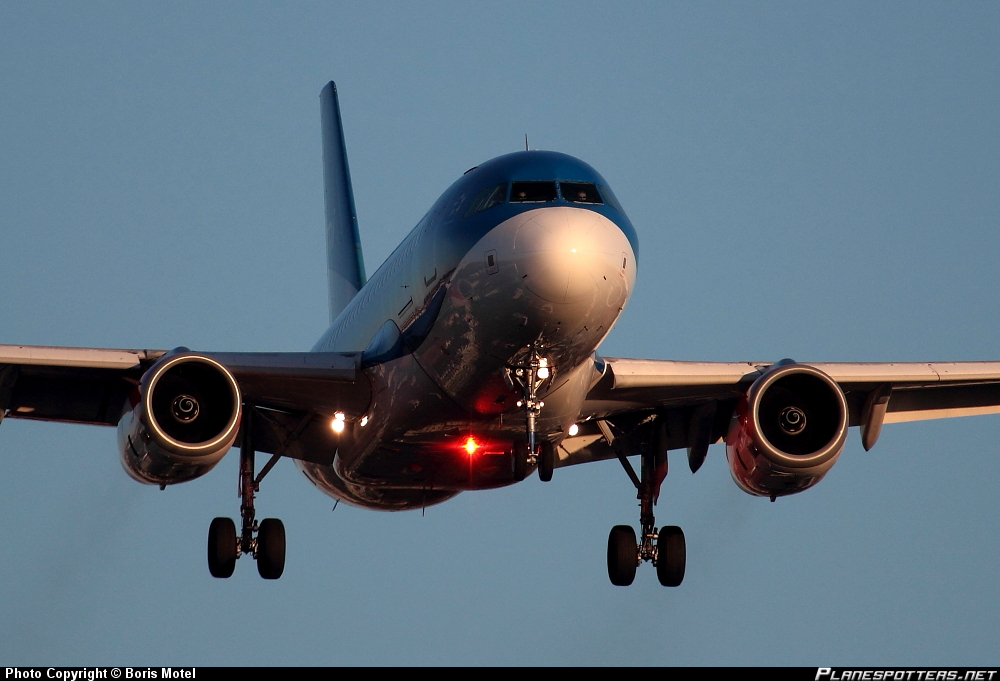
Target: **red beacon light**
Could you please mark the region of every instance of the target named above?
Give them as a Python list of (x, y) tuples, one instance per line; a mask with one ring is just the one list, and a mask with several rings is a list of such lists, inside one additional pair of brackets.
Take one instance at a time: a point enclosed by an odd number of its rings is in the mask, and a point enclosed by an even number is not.
[(469, 436), (463, 445), (463, 447), (470, 457), (479, 449), (479, 445), (473, 437)]

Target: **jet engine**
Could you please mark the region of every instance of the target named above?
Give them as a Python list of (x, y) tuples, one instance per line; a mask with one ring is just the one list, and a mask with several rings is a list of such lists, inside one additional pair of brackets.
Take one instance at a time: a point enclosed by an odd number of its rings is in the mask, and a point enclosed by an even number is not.
[(789, 361), (775, 365), (756, 380), (737, 405), (726, 439), (727, 458), (732, 476), (739, 487), (750, 494), (774, 498), (799, 492), (815, 485), (833, 466), (844, 446), (848, 427), (848, 411), (844, 394), (836, 382), (819, 369)]
[(238, 434), (241, 418), (241, 396), (237, 382), (225, 367), (210, 358), (188, 353), (166, 356), (148, 370), (130, 397), (118, 426), (118, 440), (123, 466), (128, 474), (141, 483), (163, 485), (184, 482), (201, 476), (213, 468), (232, 446)]

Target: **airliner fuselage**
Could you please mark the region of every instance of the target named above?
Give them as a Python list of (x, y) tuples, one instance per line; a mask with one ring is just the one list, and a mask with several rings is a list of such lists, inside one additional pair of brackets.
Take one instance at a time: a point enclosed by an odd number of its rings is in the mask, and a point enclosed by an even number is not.
[(299, 462), (307, 476), (332, 496), (364, 507), (397, 510), (440, 502), (463, 490), (512, 484), (511, 445), (524, 430), (523, 395), (514, 375), (535, 350), (549, 371), (539, 387), (540, 406), (536, 426), (539, 438), (557, 444), (576, 420), (587, 392), (602, 373), (595, 351), (625, 306), (636, 279), (636, 233), (604, 180), (592, 167), (574, 158), (555, 152), (525, 151), (500, 157), (466, 172), (441, 197), (332, 324), (313, 349), (320, 352), (364, 350), (364, 370), (372, 383), (373, 405), (340, 440), (333, 467)]

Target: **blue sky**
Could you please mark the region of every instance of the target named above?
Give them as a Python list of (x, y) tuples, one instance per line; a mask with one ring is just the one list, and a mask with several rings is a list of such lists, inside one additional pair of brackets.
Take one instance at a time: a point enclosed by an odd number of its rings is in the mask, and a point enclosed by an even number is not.
[[(640, 233), (638, 289), (601, 352), (608, 356), (703, 360), (898, 361), (1000, 359), (1000, 192), (1000, 9), (992, 3), (575, 3), (169, 3), (7, 3), (0, 5), (0, 343), (221, 350), (305, 350), (326, 327), (318, 92), (328, 79), (338, 83), (368, 271), (373, 271), (444, 189), (467, 168), (529, 143), (584, 158), (608, 179)], [(615, 461), (558, 470), (553, 481), (461, 496), (422, 515), (336, 509), (285, 461), (263, 483), (257, 514), (285, 520), (289, 560), (282, 580), (264, 583), (246, 558), (225, 582), (208, 576), (203, 545), (211, 517), (238, 514), (235, 455), (204, 478), (162, 491), (134, 483), (119, 467), (113, 429), (4, 421), (0, 428), (0, 658), (6, 665), (409, 664), (990, 664), (1000, 648), (997, 487), (1000, 482), (1000, 417), (888, 426), (870, 453), (854, 432), (839, 462), (816, 489), (773, 503), (742, 494), (731, 481), (720, 445), (695, 477), (675, 452), (657, 511), (659, 521), (685, 527), (689, 573), (680, 589), (662, 589), (647, 565), (628, 590), (609, 585), (603, 556), (610, 526), (638, 521), (634, 491)]]

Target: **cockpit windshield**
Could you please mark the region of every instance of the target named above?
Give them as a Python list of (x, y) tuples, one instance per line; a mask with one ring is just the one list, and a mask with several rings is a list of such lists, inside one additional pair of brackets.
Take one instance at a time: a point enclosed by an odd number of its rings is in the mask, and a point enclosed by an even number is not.
[(602, 199), (595, 185), (591, 183), (573, 182), (560, 182), (561, 193), (564, 200), (576, 203), (599, 204), (603, 203)]
[[(502, 183), (482, 188), (474, 195), (464, 212), (465, 219), (506, 202), (514, 204), (523, 203), (545, 203), (554, 202), (560, 199), (569, 203), (597, 205), (607, 205), (622, 213), (622, 211), (610, 189), (590, 182), (568, 181), (517, 181), (510, 183)], [(508, 197), (508, 186), (510, 190)]]
[(510, 203), (548, 202), (554, 201), (557, 197), (556, 183), (549, 181), (535, 181), (531, 182), (513, 182), (511, 190)]

